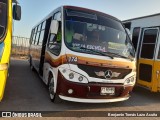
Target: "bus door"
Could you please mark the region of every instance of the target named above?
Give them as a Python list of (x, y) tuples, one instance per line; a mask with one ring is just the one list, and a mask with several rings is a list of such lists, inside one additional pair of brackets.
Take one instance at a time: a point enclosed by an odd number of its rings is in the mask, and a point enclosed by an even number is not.
[[(57, 56), (60, 50), (58, 49), (55, 49), (51, 48), (55, 45), (56, 47), (56, 43), (53, 44), (53, 41), (51, 39), (55, 37), (54, 35), (54, 37), (52, 36), (51, 38), (50, 31), (49, 32), (50, 28), (51, 22), (54, 18), (54, 20), (58, 20), (61, 21), (61, 12), (57, 11), (59, 12), (57, 12), (53, 15), (53, 19), (52, 17), (48, 19), (46, 24), (45, 33), (43, 40), (43, 44), (41, 56), (39, 67), (39, 72), (42, 77), (43, 73), (43, 68), (45, 56), (45, 49), (49, 49), (49, 50), (54, 56), (56, 53), (56, 57)], [(47, 45), (46, 46), (47, 40), (49, 40)], [(62, 39), (61, 38), (60, 35), (58, 38)], [(58, 50), (58, 52), (56, 51)], [(54, 50), (51, 50), (52, 49)]]
[(40, 56), (38, 64), (39, 68), (39, 73), (42, 77), (43, 73), (43, 68), (45, 53), (46, 45), (48, 37), (48, 35), (49, 31), (52, 18), (51, 16), (49, 19), (47, 19), (44, 23), (43, 21), (42, 29), (41, 34), (42, 32), (40, 39), (41, 43), (40, 46), (41, 46), (39, 52)]
[(138, 80), (137, 83), (150, 89), (151, 91), (156, 92), (157, 90), (158, 79), (160, 78), (159, 75), (158, 71), (160, 70), (160, 62), (157, 62), (157, 52), (156, 52), (158, 47), (159, 41), (158, 43), (159, 35), (159, 28), (157, 27), (153, 28), (147, 28), (143, 29), (142, 33), (140, 49), (138, 63), (138, 77), (137, 75)]

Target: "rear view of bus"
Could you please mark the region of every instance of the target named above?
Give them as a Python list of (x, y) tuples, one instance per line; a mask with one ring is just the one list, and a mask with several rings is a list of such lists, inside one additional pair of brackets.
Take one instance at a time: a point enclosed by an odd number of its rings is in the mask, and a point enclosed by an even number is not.
[[(11, 47), (12, 30), (12, 28), (12, 0), (0, 0), (0, 101), (2, 100), (4, 92), (6, 81), (8, 74), (8, 70), (10, 57)], [(21, 19), (20, 18), (20, 14), (18, 12), (20, 9), (18, 5), (16, 5), (13, 6), (13, 7), (15, 11), (14, 15), (14, 19), (17, 20)], [(13, 1), (14, 2), (16, 2), (16, 4), (18, 4), (16, 0)]]

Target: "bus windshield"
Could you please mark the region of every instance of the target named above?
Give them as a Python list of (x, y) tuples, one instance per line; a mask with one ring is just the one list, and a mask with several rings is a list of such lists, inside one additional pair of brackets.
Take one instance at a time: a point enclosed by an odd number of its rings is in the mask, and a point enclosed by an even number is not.
[[(70, 49), (74, 51), (92, 54), (105, 53), (109, 53), (115, 55), (115, 57), (118, 57), (133, 58), (135, 53), (134, 54), (134, 49), (128, 36), (125, 30), (120, 22), (110, 18), (97, 15), (93, 15), (83, 14), (83, 16), (73, 15), (77, 12), (75, 12), (71, 14), (67, 13), (69, 11), (66, 11), (65, 18), (65, 40), (66, 46)], [(82, 13), (78, 12), (79, 15), (82, 15)]]
[[(6, 26), (7, 16), (7, 0), (0, 0), (0, 37), (1, 38), (2, 38), (5, 33)], [(0, 38), (0, 41), (1, 41), (1, 39)]]

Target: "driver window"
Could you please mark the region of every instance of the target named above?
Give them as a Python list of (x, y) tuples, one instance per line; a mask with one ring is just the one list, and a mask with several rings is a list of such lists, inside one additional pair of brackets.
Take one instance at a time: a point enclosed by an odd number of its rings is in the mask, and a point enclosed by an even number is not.
[(50, 34), (49, 41), (48, 40), (48, 45), (49, 51), (56, 55), (59, 55), (60, 54), (61, 46), (61, 33), (59, 29), (59, 31), (56, 36), (56, 34)]
[(60, 54), (61, 48), (62, 34), (61, 26), (60, 15), (58, 15), (62, 13), (59, 12), (55, 14), (54, 19), (59, 21), (59, 25), (58, 32), (57, 34), (50, 34), (49, 36), (48, 47), (49, 51), (58, 56)]

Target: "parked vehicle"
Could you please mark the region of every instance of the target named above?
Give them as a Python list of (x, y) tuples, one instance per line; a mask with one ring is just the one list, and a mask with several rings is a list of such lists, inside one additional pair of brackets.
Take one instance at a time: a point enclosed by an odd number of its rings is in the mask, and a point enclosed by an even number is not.
[(126, 28), (130, 29), (130, 30), (132, 34), (132, 42), (136, 50), (137, 64), (137, 74), (138, 72), (137, 79), (137, 84), (146, 88), (153, 92), (159, 92), (160, 90), (160, 46), (160, 37), (159, 33), (160, 25), (160, 14), (155, 14), (153, 15), (147, 16), (131, 19), (123, 21), (124, 24)]
[[(11, 51), (12, 37), (12, 13), (13, 15), (13, 19), (18, 20), (20, 20), (21, 16), (21, 8), (18, 4), (16, 0), (0, 0), (0, 101), (2, 100), (4, 93), (6, 83), (8, 74), (9, 63)], [(13, 5), (13, 12), (12, 9), (12, 3), (16, 3), (17, 4)]]
[(96, 11), (84, 8), (77, 7), (73, 6), (63, 6), (58, 8), (52, 12), (32, 29), (30, 40), (30, 51), (29, 58), (31, 69), (35, 69), (41, 77), (44, 82), (49, 88), (50, 99), (54, 102), (56, 96), (57, 96), (64, 100), (79, 102), (97, 103), (114, 102), (126, 100), (129, 98), (129, 94), (132, 90), (135, 84), (136, 74), (135, 57), (135, 53), (129, 37), (125, 29), (122, 24), (118, 19), (106, 14)]

